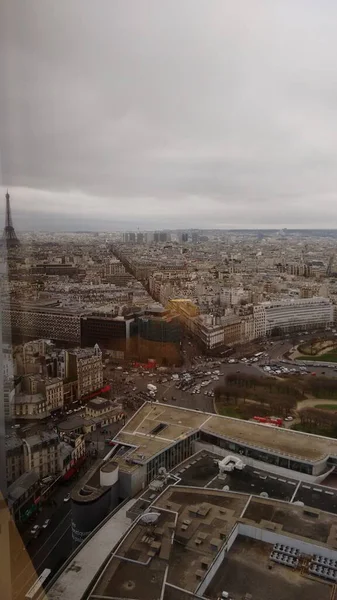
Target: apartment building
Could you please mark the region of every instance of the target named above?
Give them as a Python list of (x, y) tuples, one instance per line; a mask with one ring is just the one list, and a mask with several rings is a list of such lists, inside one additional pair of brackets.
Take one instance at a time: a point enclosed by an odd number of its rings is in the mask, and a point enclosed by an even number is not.
[(248, 299), (248, 292), (241, 286), (233, 288), (222, 288), (220, 291), (219, 300), (221, 306), (232, 306), (240, 304), (240, 302)]
[(8, 507), (16, 522), (24, 522), (37, 511), (40, 501), (40, 485), (39, 478), (35, 471), (21, 473), (21, 476), (8, 487)]
[(98, 397), (89, 401), (86, 406), (86, 417), (95, 421), (98, 426), (105, 426), (109, 424), (113, 423), (119, 420), (124, 416), (122, 412), (122, 405), (115, 403), (108, 399)]
[(105, 264), (104, 269), (104, 275), (108, 276), (113, 275), (118, 275), (125, 274), (125, 268), (123, 264), (117, 259), (113, 259), (109, 261), (109, 262)]
[(30, 436), (23, 439), (24, 449), (24, 455), (25, 471), (34, 471), (38, 475), (40, 479), (49, 475), (54, 475), (59, 471), (60, 453), (60, 443), (58, 434), (51, 432), (40, 432), (42, 433)]
[(69, 351), (65, 351), (65, 377), (73, 380), (77, 380), (77, 389), (78, 399), (84, 398), (86, 396), (101, 389), (103, 385), (103, 371), (102, 354), (97, 343), (93, 349), (77, 349)]
[(266, 313), (263, 304), (258, 304), (253, 307), (254, 327), (254, 338), (260, 338), (266, 336)]
[(22, 387), (28, 394), (32, 395), (40, 393), (45, 397), (45, 409), (50, 413), (63, 408), (64, 399), (63, 380), (57, 377), (51, 378), (44, 378), (38, 374), (33, 375), (29, 375), (23, 378), (22, 379)]
[(224, 327), (224, 340), (227, 345), (232, 345), (241, 341), (242, 337), (242, 331), (241, 318), (234, 315), (227, 318), (225, 323), (223, 327)]
[(29, 394), (19, 393), (14, 396), (14, 404), (13, 413), (16, 418), (29, 419), (43, 419), (49, 416), (51, 414), (47, 411), (46, 404), (46, 400), (43, 394), (39, 393), (33, 394)]
[(213, 318), (209, 315), (200, 315), (193, 320), (193, 332), (199, 340), (204, 346), (206, 350), (214, 350), (215, 348), (223, 346), (225, 343), (225, 336), (224, 329), (223, 325), (217, 324), (215, 323)]
[(10, 485), (20, 477), (24, 473), (25, 469), (24, 459), (23, 444), (22, 440), (14, 433), (11, 435), (6, 435), (5, 445), (6, 451), (6, 476), (7, 484)]
[(322, 328), (331, 326), (333, 322), (333, 304), (327, 298), (317, 297), (312, 298), (295, 299), (267, 302), (262, 303), (254, 307), (254, 323), (255, 337), (261, 337), (265, 335), (270, 335), (277, 332), (294, 331), (303, 329)]

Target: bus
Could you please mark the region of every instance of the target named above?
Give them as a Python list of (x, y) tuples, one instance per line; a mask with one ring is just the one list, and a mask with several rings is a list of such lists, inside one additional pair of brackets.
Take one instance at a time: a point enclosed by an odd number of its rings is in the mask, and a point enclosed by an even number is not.
[(33, 600), (37, 599), (42, 590), (43, 585), (49, 577), (51, 573), (51, 569), (44, 569), (43, 571), (36, 581), (30, 589), (26, 594), (25, 597), (26, 600)]

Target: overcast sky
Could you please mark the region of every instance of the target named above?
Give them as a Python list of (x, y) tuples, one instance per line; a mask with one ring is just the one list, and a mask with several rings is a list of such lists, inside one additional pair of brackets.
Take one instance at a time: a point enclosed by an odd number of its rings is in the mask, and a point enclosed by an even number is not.
[(98, 229), (192, 227), (337, 227), (337, 0), (75, 0), (0, 0), (0, 184), (10, 188), (14, 223), (18, 229)]

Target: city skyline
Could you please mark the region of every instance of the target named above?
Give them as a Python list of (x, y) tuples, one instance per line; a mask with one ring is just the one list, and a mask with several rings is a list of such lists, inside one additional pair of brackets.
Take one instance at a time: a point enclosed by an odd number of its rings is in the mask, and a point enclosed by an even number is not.
[(167, 227), (234, 228), (331, 227), (337, 220), (335, 180), (337, 140), (335, 109), (334, 59), (336, 7), (325, 1), (319, 10), (314, 2), (239, 2), (234, 6), (229, 2), (174, 2), (164, 5), (148, 1), (135, 4), (131, 12), (125, 2), (100, 2), (100, 11), (89, 2), (61, 4), (32, 2), (28, 11), (16, 0), (4, 1), (0, 29), (0, 65), (2, 73), (0, 154), (3, 189), (10, 188), (16, 229), (81, 230), (108, 230), (140, 227), (150, 229)]

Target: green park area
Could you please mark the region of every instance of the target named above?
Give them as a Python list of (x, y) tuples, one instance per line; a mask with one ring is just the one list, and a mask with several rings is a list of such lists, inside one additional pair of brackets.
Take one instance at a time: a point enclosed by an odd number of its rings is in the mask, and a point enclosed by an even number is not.
[(215, 388), (215, 401), (218, 413), (223, 415), (246, 419), (251, 419), (254, 415), (265, 416), (276, 416), (284, 417), (289, 415), (291, 410), (295, 409), (298, 401), (305, 398), (304, 392), (298, 387), (294, 383), (291, 379), (286, 380), (248, 375), (242, 373), (238, 374), (230, 374), (226, 377), (224, 385), (220, 385)]
[[(337, 378), (319, 377), (290, 377), (283, 379), (250, 375), (243, 373), (236, 374), (232, 373), (225, 378), (224, 382), (215, 389), (215, 404), (217, 412), (221, 415), (249, 420), (255, 416), (284, 418), (290, 415), (295, 419), (291, 427), (295, 430), (337, 438)], [(321, 399), (326, 402), (314, 404), (314, 399)], [(301, 409), (301, 402), (310, 399), (310, 404), (304, 402)]]
[(335, 340), (320, 340), (316, 341), (312, 339), (310, 342), (306, 342), (302, 344), (298, 347), (298, 353), (296, 357), (299, 360), (305, 360), (327, 362), (337, 362), (337, 345)]

